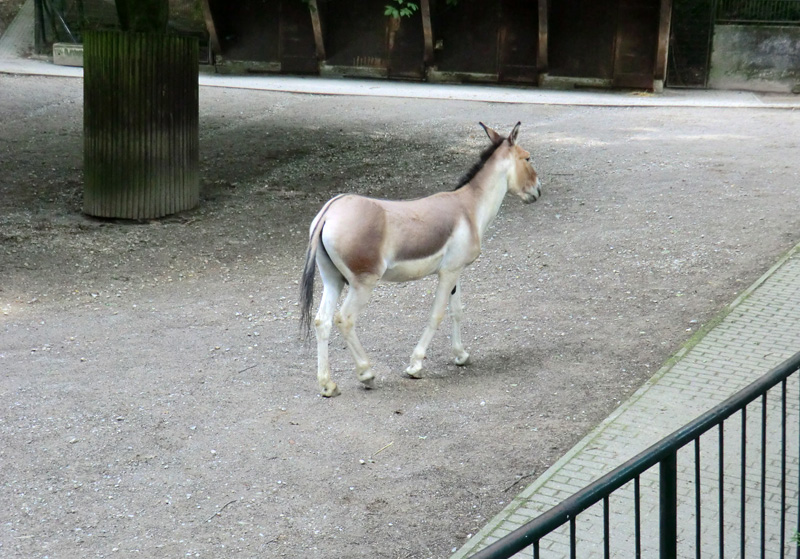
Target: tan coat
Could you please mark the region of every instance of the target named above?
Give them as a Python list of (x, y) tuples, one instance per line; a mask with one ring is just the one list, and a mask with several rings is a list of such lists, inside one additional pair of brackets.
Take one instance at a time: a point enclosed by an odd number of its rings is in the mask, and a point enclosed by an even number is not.
[[(356, 318), (365, 305), (377, 281), (410, 281), (436, 273), (440, 279), (430, 321), (414, 351), (406, 373), (413, 377), (419, 376), (426, 350), (443, 316), (449, 300), (454, 323), (453, 350), (458, 364), (466, 364), (468, 356), (461, 342), (460, 330), (461, 304), (458, 284), (461, 271), (479, 256), (484, 233), (496, 215), (507, 192), (511, 191), (528, 203), (537, 200), (541, 193), (540, 181), (530, 161), (530, 154), (516, 144), (519, 122), (507, 139), (483, 125), (492, 143), (485, 160), (474, 168), (468, 181), (456, 190), (409, 201), (390, 201), (349, 194), (337, 196), (326, 203), (311, 224), (309, 245), (301, 288), (302, 317), (304, 324), (310, 327), (310, 309), (312, 304), (314, 269), (318, 267), (324, 284), (323, 297), (315, 321), (318, 349), (318, 379), (323, 396), (337, 395), (338, 389), (330, 378), (327, 347), (332, 319), (340, 329), (355, 359), (358, 378), (370, 387), (374, 378), (369, 361), (354, 331)], [(335, 313), (336, 303), (345, 283), (351, 286), (339, 313)]]

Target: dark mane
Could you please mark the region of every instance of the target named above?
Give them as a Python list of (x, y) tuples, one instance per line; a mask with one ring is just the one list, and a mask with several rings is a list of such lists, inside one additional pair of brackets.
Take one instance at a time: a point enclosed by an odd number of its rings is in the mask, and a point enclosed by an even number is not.
[(502, 143), (502, 142), (488, 146), (480, 155), (479, 161), (474, 164), (469, 170), (469, 171), (462, 176), (454, 190), (457, 190), (469, 183), (480, 171), (488, 160)]

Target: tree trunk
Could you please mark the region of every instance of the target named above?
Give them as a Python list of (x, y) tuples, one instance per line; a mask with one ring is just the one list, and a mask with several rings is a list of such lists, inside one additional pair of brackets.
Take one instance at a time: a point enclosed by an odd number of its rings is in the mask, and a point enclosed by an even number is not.
[(156, 218), (192, 208), (199, 202), (198, 97), (198, 44), (196, 39), (163, 34), (104, 31), (84, 33), (84, 109), (85, 165), (84, 212), (92, 216), (137, 219)]

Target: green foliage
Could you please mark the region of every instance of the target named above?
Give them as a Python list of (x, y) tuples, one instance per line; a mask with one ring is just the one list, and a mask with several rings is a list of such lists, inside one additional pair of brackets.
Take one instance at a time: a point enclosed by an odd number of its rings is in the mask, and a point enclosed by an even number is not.
[(800, 532), (797, 532), (797, 530), (791, 538), (791, 541), (799, 545), (800, 545)]
[(386, 5), (384, 15), (395, 18), (406, 17), (410, 17), (415, 12), (419, 10), (419, 6), (415, 1), (409, 0), (392, 0), (394, 3)]
[[(409, 17), (419, 10), (419, 0), (390, 0), (390, 4), (385, 5), (384, 15), (395, 18)], [(453, 7), (454, 6), (458, 5), (460, 0), (446, 0), (446, 5)], [(310, 0), (299, 0), (303, 3), (307, 5), (312, 9), (314, 8), (310, 5)]]

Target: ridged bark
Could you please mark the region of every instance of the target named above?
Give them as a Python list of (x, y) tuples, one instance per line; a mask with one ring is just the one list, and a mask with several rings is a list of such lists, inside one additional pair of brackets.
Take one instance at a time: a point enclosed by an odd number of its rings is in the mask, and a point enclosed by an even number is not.
[(160, 34), (103, 31), (84, 33), (84, 119), (85, 163), (84, 212), (92, 216), (135, 219), (155, 218), (190, 209), (199, 202), (198, 93), (198, 44), (196, 39)]

